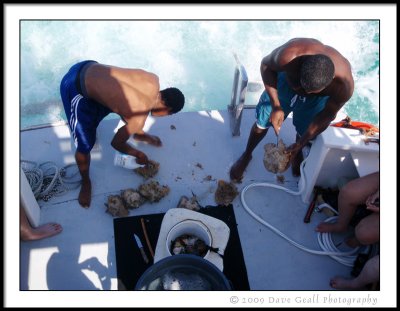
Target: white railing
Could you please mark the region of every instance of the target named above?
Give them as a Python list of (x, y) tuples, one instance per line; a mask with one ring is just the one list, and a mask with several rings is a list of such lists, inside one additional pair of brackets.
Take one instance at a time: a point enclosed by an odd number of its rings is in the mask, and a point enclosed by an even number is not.
[(240, 136), (240, 127), (242, 112), (245, 102), (245, 98), (247, 90), (248, 78), (247, 73), (244, 67), (240, 62), (236, 54), (234, 54), (236, 61), (236, 66), (234, 74), (233, 88), (232, 91), (231, 102), (228, 106), (228, 110), (230, 117), (230, 121), (231, 131), (233, 136)]
[(251, 94), (250, 101), (248, 97), (246, 103), (246, 95), (248, 92), (253, 93), (257, 92), (258, 94), (264, 90), (262, 82), (256, 81), (249, 81), (247, 73), (245, 68), (240, 62), (236, 54), (234, 52), (234, 56), (236, 60), (236, 69), (235, 67), (233, 86), (231, 100), (230, 104), (228, 106), (228, 110), (230, 117), (230, 123), (231, 131), (233, 136), (240, 136), (240, 128), (243, 109), (256, 107), (256, 103), (248, 103), (254, 101), (254, 96), (257, 94)]

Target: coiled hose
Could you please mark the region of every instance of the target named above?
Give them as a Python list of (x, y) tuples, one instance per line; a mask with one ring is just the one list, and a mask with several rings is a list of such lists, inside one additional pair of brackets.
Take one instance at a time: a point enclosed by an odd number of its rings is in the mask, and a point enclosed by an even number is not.
[[(322, 250), (315, 250), (307, 248), (293, 240), (257, 215), (247, 206), (245, 199), (245, 194), (248, 189), (255, 187), (269, 187), (282, 190), (293, 195), (300, 195), (305, 188), (306, 181), (304, 171), (304, 167), (306, 162), (306, 158), (300, 165), (301, 177), (303, 179), (301, 183), (302, 187), (297, 191), (293, 191), (284, 187), (274, 184), (262, 182), (263, 183), (252, 183), (244, 188), (241, 193), (241, 201), (244, 208), (251, 216), (277, 234), (295, 246), (305, 251), (313, 254), (330, 256), (330, 257), (344, 265), (349, 266), (353, 266), (355, 259), (360, 248), (359, 247), (347, 252), (343, 252), (336, 248), (335, 244), (333, 243), (331, 233), (327, 232), (318, 232), (318, 242)], [(324, 203), (316, 208), (329, 208), (337, 214), (336, 210), (331, 207), (328, 203)], [(335, 222), (338, 216), (334, 216), (325, 220), (325, 222)]]

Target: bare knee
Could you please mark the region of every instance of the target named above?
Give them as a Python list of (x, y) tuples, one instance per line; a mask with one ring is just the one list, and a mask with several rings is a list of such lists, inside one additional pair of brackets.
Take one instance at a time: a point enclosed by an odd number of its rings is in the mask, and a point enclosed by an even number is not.
[(379, 240), (379, 227), (373, 225), (368, 217), (367, 217), (363, 219), (362, 219), (355, 229), (355, 234), (357, 239), (361, 244), (366, 245), (370, 245), (378, 242)]

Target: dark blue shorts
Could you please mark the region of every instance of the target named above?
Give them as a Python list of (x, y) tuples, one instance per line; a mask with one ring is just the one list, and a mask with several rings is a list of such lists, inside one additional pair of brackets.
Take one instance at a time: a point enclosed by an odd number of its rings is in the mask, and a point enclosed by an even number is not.
[[(286, 78), (286, 74), (283, 72), (279, 72), (278, 75), (277, 88), (280, 104), (285, 114), (285, 120), (290, 113), (293, 112), (293, 124), (295, 127), (298, 134), (302, 136), (316, 115), (324, 109), (329, 96), (318, 96), (314, 95), (298, 96), (288, 84)], [(269, 120), (272, 109), (269, 97), (266, 91), (264, 91), (261, 96), (256, 108), (256, 123), (259, 128), (267, 128), (272, 125)]]
[[(96, 130), (102, 119), (112, 112), (112, 111), (103, 105), (95, 101), (88, 98), (86, 92), (84, 82), (84, 70), (89, 66), (83, 67), (87, 64), (95, 62), (90, 60), (78, 63), (71, 67), (67, 74), (63, 78), (60, 85), (60, 91), (66, 115), (73, 139), (76, 147), (79, 152), (86, 154), (90, 153), (96, 141)], [(82, 68), (84, 69), (82, 73)]]

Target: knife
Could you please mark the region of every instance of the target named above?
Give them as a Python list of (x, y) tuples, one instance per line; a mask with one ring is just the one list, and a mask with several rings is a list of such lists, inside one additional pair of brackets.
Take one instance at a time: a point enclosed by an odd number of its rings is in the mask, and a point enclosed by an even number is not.
[(149, 260), (145, 252), (142, 244), (139, 237), (135, 234), (134, 233), (134, 237), (138, 247), (141, 253), (142, 257), (146, 264), (150, 263), (149, 262)]

